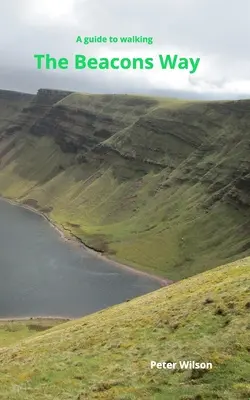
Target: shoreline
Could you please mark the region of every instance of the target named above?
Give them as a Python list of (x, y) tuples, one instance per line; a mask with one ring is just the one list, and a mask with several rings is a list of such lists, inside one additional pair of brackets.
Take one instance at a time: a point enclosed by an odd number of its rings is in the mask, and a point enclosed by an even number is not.
[(6, 323), (17, 322), (34, 322), (57, 321), (59, 322), (60, 321), (63, 323), (79, 319), (80, 318), (74, 318), (58, 317), (54, 317), (50, 316), (46, 317), (36, 316), (38, 317), (12, 317), (0, 318), (0, 324), (6, 322)]
[[(29, 205), (21, 203), (15, 200), (7, 198), (0, 196), (0, 200), (6, 201), (8, 203), (12, 205), (21, 207), (26, 209), (42, 217), (49, 223), (52, 228), (54, 228), (63, 240), (72, 244), (73, 245), (77, 244), (85, 250), (92, 254), (94, 256), (100, 258), (106, 262), (112, 264), (118, 268), (122, 268), (127, 270), (134, 274), (141, 275), (145, 276), (154, 280), (160, 283), (161, 287), (165, 287), (170, 285), (174, 283), (174, 281), (162, 278), (162, 277), (134, 268), (133, 267), (119, 262), (112, 259), (100, 252), (88, 246), (78, 237), (71, 232), (70, 229), (66, 229), (57, 225), (56, 222), (52, 221), (46, 214), (39, 210)], [(64, 231), (69, 232), (69, 238)]]
[[(63, 241), (68, 242), (72, 245), (77, 245), (84, 250), (88, 252), (93, 256), (101, 259), (104, 261), (113, 265), (117, 268), (122, 268), (127, 270), (136, 275), (142, 275), (147, 277), (156, 281), (160, 284), (160, 288), (168, 286), (175, 282), (146, 272), (118, 262), (109, 258), (105, 255), (88, 246), (79, 238), (70, 231), (70, 229), (66, 229), (62, 226), (63, 227), (59, 226), (53, 221), (43, 212), (29, 205), (18, 202), (18, 201), (0, 196), (0, 200), (4, 201), (14, 206), (21, 207), (30, 211), (38, 215), (46, 220), (50, 225), (60, 236)], [(36, 321), (41, 323), (45, 321), (60, 321), (64, 323), (78, 319), (82, 317), (77, 317), (47, 316), (32, 316), (28, 317), (8, 317), (0, 318), (0, 324), (3, 323), (20, 322), (20, 323)], [(68, 237), (66, 234), (67, 231)]]

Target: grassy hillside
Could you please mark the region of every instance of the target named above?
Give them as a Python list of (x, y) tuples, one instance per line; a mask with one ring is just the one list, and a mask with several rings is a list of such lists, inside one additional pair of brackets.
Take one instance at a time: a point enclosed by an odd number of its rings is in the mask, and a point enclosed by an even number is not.
[[(208, 400), (220, 399), (231, 400), (250, 399), (249, 374), (250, 328), (249, 277), (250, 257), (229, 265), (223, 266), (188, 279), (144, 296), (75, 321), (71, 321), (17, 342), (8, 346), (0, 341), (0, 398), (12, 400), (81, 400), (86, 399), (133, 400), (137, 399), (174, 400)], [(164, 370), (150, 369), (151, 360), (174, 362), (185, 360), (193, 360), (197, 362), (212, 362), (213, 366), (212, 370)]]
[(250, 164), (249, 159), (250, 133), (250, 101), (208, 102), (194, 102), (138, 96), (116, 95), (92, 95), (44, 90), (40, 90), (29, 106), (24, 109), (19, 119), (18, 128), (8, 127), (0, 144), (0, 194), (33, 206), (47, 213), (53, 220), (92, 247), (124, 263), (176, 280), (190, 276), (215, 266), (250, 255)]
[(0, 320), (0, 347), (4, 347), (19, 341), (23, 339), (33, 335), (39, 331), (44, 331), (51, 328), (56, 325), (65, 322), (65, 320), (55, 319), (35, 319), (31, 318), (26, 320)]

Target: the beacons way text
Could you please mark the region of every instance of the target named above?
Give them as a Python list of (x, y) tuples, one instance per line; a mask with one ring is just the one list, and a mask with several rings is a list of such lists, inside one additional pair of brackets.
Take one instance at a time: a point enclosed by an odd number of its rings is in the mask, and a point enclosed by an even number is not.
[(132, 58), (126, 57), (121, 58), (117, 57), (113, 58), (103, 57), (99, 58), (93, 57), (88, 57), (83, 54), (75, 54), (70, 61), (67, 57), (56, 58), (49, 54), (35, 54), (34, 57), (37, 69), (60, 69), (65, 70), (71, 67), (78, 70), (90, 69), (94, 70), (95, 69), (103, 70), (112, 69), (117, 70), (121, 69), (125, 70), (132, 69), (143, 69), (150, 70), (157, 66), (164, 70), (180, 70), (187, 71), (191, 74), (196, 72), (200, 62), (200, 58), (193, 58), (191, 57), (187, 58), (177, 54), (159, 54), (156, 58), (150, 57), (145, 58), (137, 57)]

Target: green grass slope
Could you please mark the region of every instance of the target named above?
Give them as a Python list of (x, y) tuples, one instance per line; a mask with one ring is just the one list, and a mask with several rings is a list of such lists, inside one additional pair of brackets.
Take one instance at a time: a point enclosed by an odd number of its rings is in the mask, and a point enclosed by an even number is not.
[(88, 245), (120, 261), (174, 280), (184, 278), (250, 254), (250, 164), (249, 160), (250, 130), (250, 101), (206, 102), (193, 102), (137, 96), (117, 95), (89, 95), (41, 90), (20, 118), (21, 130), (11, 132), (0, 141), (0, 194), (35, 207), (43, 211), (67, 232), (71, 232)]
[[(208, 400), (220, 399), (231, 400), (250, 399), (249, 375), (250, 327), (249, 277), (250, 259), (248, 258), (212, 270), (122, 304), (91, 315), (84, 318), (66, 323), (4, 347), (0, 343), (0, 398), (11, 400), (81, 400), (85, 399), (130, 400), (141, 399), (170, 400)], [(150, 369), (151, 360), (159, 361), (178, 362), (184, 360), (193, 360), (197, 362), (211, 362), (214, 367), (210, 370), (166, 370)]]
[(44, 319), (46, 318), (36, 319), (31, 318), (26, 320), (0, 320), (0, 348), (17, 342), (22, 339), (33, 335), (39, 331), (44, 331), (58, 324), (65, 322), (65, 320), (55, 319)]

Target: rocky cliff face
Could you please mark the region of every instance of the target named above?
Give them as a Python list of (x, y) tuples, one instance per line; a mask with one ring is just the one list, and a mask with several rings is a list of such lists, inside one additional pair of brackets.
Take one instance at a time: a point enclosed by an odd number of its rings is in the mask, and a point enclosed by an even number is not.
[(0, 136), (6, 127), (11, 124), (13, 120), (17, 118), (24, 107), (29, 104), (32, 100), (34, 96), (29, 94), (5, 90), (0, 90)]
[(40, 89), (36, 96), (26, 95), (21, 93), (16, 95), (15, 92), (10, 92), (9, 97), (13, 99), (14, 98), (19, 107), (19, 111), (18, 115), (12, 115), (10, 119), (9, 118), (9, 123), (5, 130), (2, 130), (2, 136), (12, 134), (23, 131), (28, 132), (37, 119), (45, 115), (55, 103), (59, 101), (63, 98), (71, 93), (71, 92), (53, 90), (45, 89)]
[(237, 257), (248, 255), (250, 251), (249, 237), (250, 215), (250, 101), (206, 102), (192, 102), (122, 95), (91, 95), (45, 89), (40, 89), (36, 96), (7, 94), (0, 111), (0, 115), (9, 110), (9, 104), (15, 104), (16, 112), (0, 130), (0, 193), (24, 201), (31, 201), (50, 212), (67, 227), (91, 246), (109, 253), (124, 261), (168, 274), (168, 278), (183, 277)]

